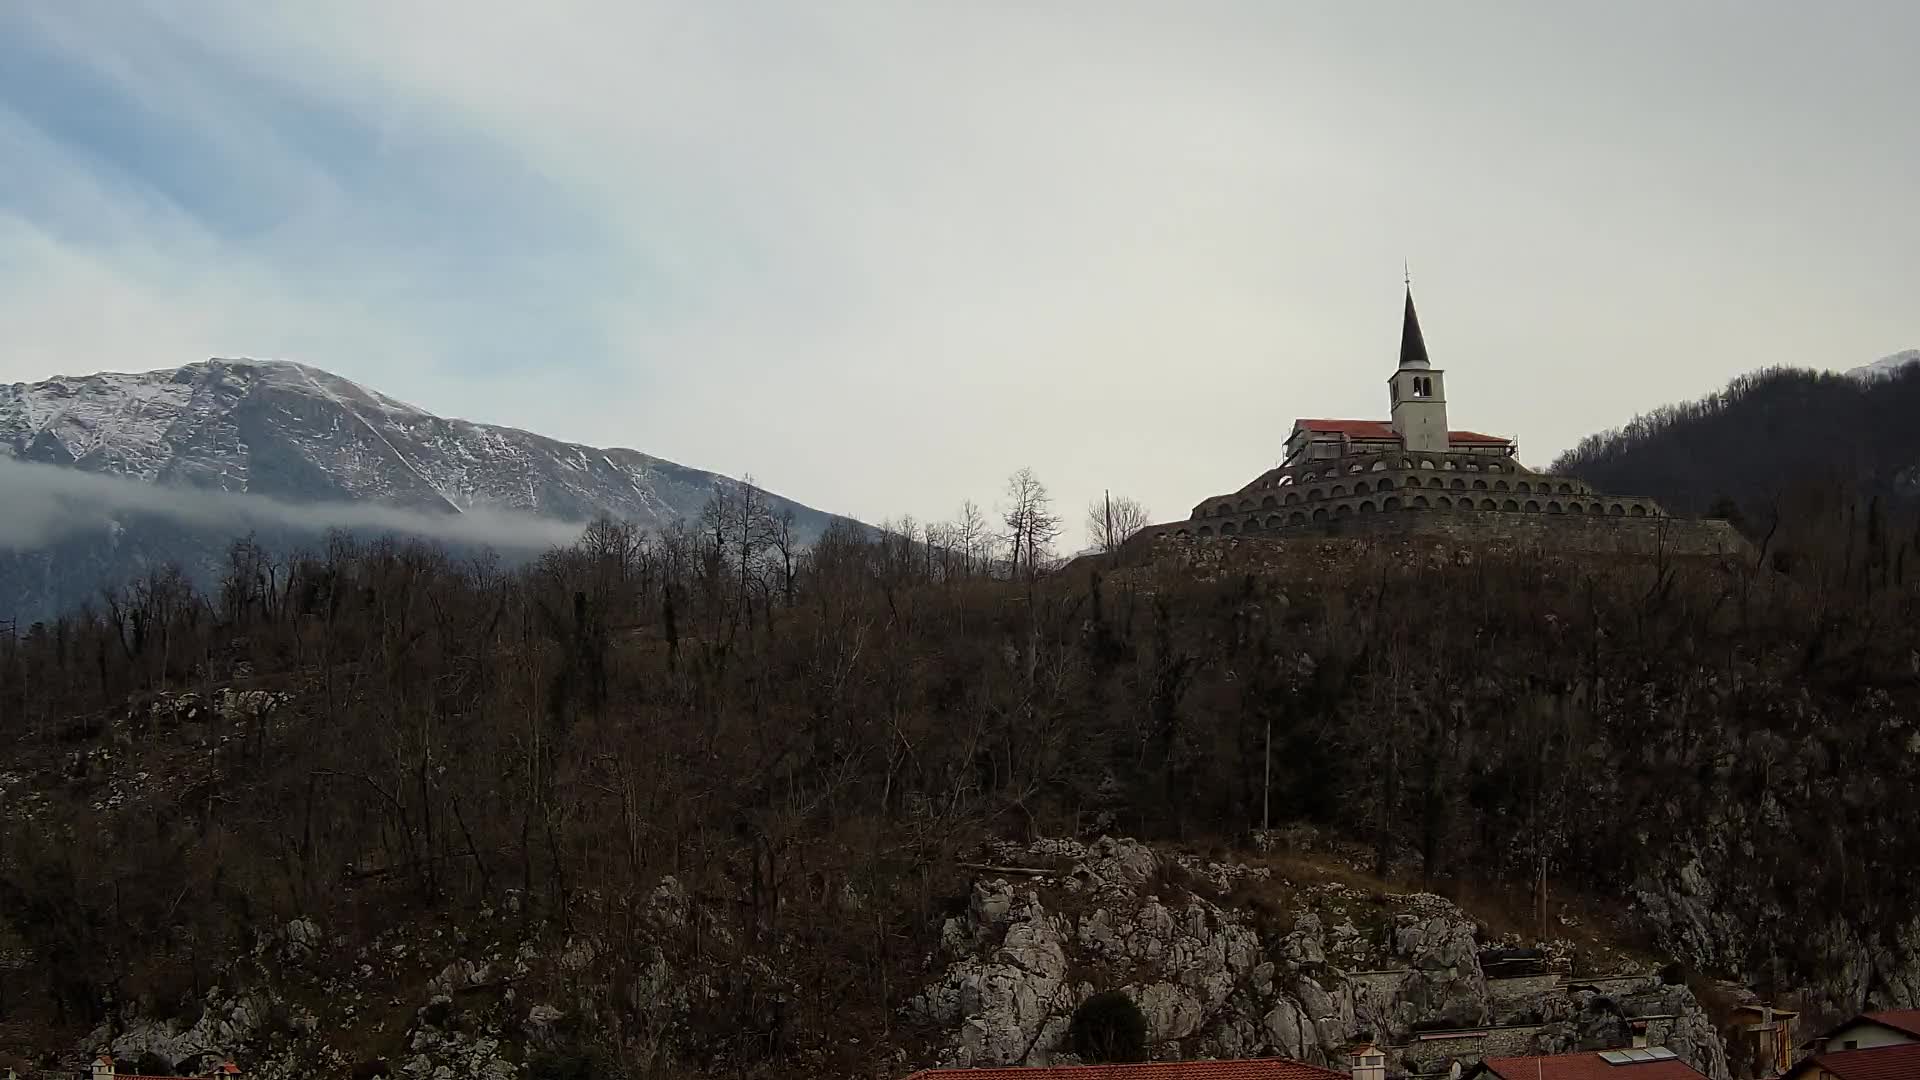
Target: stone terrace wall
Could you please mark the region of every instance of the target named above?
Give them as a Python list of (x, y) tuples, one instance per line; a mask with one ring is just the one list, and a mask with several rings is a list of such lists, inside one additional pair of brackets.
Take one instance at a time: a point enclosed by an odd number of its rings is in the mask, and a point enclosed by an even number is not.
[(1564, 551), (1651, 553), (1662, 551), (1677, 555), (1708, 555), (1739, 554), (1749, 549), (1746, 540), (1726, 521), (1667, 518), (1576, 517), (1466, 511), (1429, 510), (1422, 512), (1360, 516), (1338, 519), (1300, 529), (1286, 529), (1281, 535), (1307, 534), (1338, 538), (1435, 538), (1466, 544), (1493, 540), (1519, 546), (1533, 545)]
[[(1725, 521), (1656, 517), (1581, 516), (1429, 509), (1416, 511), (1357, 515), (1260, 532), (1240, 539), (1277, 540), (1299, 539), (1412, 540), (1429, 539), (1469, 546), (1486, 544), (1602, 554), (1614, 553), (1692, 555), (1739, 555), (1751, 553), (1747, 541)], [(1172, 539), (1191, 526), (1183, 522), (1161, 526), (1142, 534), (1144, 543), (1158, 537)], [(1191, 542), (1207, 542), (1197, 536)]]

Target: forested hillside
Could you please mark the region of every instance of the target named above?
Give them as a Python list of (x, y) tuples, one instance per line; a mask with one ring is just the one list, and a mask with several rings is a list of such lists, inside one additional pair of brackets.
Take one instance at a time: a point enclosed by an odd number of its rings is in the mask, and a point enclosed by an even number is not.
[(1816, 516), (1846, 504), (1864, 510), (1875, 499), (1910, 503), (1920, 495), (1920, 367), (1908, 364), (1870, 377), (1780, 368), (1740, 376), (1719, 392), (1699, 400), (1653, 410), (1617, 430), (1588, 437), (1554, 462), (1552, 471), (1574, 474), (1605, 490), (1655, 496), (1676, 512), (1738, 515), (1753, 532), (1763, 532), (1774, 520)]
[[(1642, 944), (1772, 994), (1802, 994), (1813, 1018), (1874, 1004), (1920, 1006), (1920, 753), (1915, 540), (1883, 537), (1871, 563), (1865, 522), (1781, 572), (1749, 561), (1561, 558), (1520, 550), (1252, 542), (1163, 551), (1151, 562), (1050, 577), (977, 548), (834, 528), (804, 554), (770, 542), (761, 507), (720, 499), (695, 527), (653, 534), (601, 523), (580, 544), (513, 573), (419, 545), (334, 543), (285, 563), (238, 544), (216, 596), (159, 572), (86, 609), (0, 640), (0, 964), (0, 1049), (39, 1056), (153, 1016), (209, 1024), (214, 1002), (257, 990), (278, 1003), (230, 1035), (260, 1057), (400, 1060), (454, 1028), (556, 1075), (764, 1075), (897, 1075), (955, 1036), (905, 1010), (941, 973), (943, 924), (968, 904), (967, 853), (983, 840), (1125, 834), (1228, 852), (1268, 815), (1361, 844), (1372, 880), (1466, 897), (1526, 894), (1545, 866), (1552, 894), (1613, 909)], [(1758, 398), (1849, 399), (1829, 380), (1770, 374), (1680, 419), (1643, 425), (1631, 444), (1664, 447)], [(1293, 918), (1269, 905), (1275, 935)]]

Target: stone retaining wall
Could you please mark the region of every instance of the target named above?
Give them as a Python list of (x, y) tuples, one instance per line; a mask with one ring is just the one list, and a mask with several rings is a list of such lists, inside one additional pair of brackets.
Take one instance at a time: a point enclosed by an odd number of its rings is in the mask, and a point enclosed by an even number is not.
[[(1532, 545), (1555, 550), (1597, 553), (1666, 553), (1676, 555), (1739, 555), (1751, 551), (1745, 539), (1725, 521), (1676, 518), (1551, 515), (1517, 512), (1426, 509), (1358, 515), (1240, 535), (1240, 539), (1434, 539), (1466, 545), (1494, 542), (1523, 547)], [(1196, 534), (1196, 523), (1180, 522), (1156, 527), (1142, 534), (1144, 542), (1159, 538), (1207, 540)]]

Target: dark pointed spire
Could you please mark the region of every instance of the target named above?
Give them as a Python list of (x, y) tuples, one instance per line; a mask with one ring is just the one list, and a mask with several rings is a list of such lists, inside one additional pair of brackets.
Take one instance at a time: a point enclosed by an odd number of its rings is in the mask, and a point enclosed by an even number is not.
[(1409, 282), (1406, 293), (1399, 367), (1404, 368), (1430, 368), (1430, 363), (1418, 320)]

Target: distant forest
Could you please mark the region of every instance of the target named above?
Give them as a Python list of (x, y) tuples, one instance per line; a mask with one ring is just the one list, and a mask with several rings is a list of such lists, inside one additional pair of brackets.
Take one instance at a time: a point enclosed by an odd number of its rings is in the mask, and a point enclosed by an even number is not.
[(1609, 492), (1655, 496), (1675, 512), (1729, 517), (1751, 533), (1763, 533), (1771, 521), (1839, 509), (1862, 513), (1879, 502), (1889, 511), (1920, 500), (1920, 368), (1911, 366), (1892, 375), (1866, 380), (1838, 374), (1786, 368), (1766, 369), (1736, 378), (1723, 390), (1696, 401), (1658, 408), (1615, 430), (1590, 436), (1554, 461), (1552, 471), (1576, 475)]

